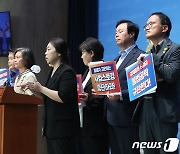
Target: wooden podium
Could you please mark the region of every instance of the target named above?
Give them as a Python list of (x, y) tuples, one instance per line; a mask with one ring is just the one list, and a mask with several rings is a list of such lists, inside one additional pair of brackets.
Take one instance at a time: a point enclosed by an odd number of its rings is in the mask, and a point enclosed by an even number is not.
[(0, 87), (0, 154), (36, 154), (37, 152), (37, 114), (38, 104), (42, 104), (42, 100), (34, 96), (23, 95), (15, 93), (13, 89), (13, 87)]

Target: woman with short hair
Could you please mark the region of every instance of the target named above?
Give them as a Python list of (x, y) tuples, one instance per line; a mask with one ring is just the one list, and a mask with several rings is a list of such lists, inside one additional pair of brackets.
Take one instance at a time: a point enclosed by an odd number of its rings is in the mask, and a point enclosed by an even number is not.
[(37, 81), (36, 77), (32, 71), (30, 69), (35, 63), (33, 52), (28, 48), (17, 48), (15, 51), (15, 58), (14, 60), (15, 68), (19, 70), (19, 74), (17, 76), (15, 80), (14, 87), (14, 91), (17, 93), (29, 95), (33, 95), (33, 93), (27, 87), (23, 86), (26, 85), (27, 82), (33, 82)]

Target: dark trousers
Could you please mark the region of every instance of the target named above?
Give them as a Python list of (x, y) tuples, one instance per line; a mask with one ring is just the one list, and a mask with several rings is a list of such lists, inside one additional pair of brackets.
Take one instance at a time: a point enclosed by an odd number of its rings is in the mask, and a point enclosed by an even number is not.
[(79, 136), (78, 143), (79, 144), (78, 147), (80, 149), (76, 150), (80, 153), (77, 154), (109, 154), (108, 139), (107, 134), (103, 135), (96, 135), (92, 136), (94, 135), (89, 135), (82, 131), (81, 131)]
[(69, 137), (70, 138), (66, 138), (50, 139), (46, 138), (47, 144), (47, 148), (48, 154), (73, 154), (77, 153), (75, 151), (75, 138)]
[(139, 141), (138, 136), (138, 127), (125, 127), (115, 126), (109, 125), (109, 137), (111, 152), (113, 154), (140, 154), (139, 149), (135, 148), (134, 149), (132, 148), (133, 142), (138, 141)]
[(109, 153), (108, 142), (107, 138), (104, 136), (85, 136), (83, 140), (83, 142), (84, 140), (85, 154), (107, 154)]
[[(153, 106), (153, 101), (150, 97), (149, 99), (145, 99), (143, 106), (140, 121), (140, 125), (139, 129), (140, 139), (141, 142), (145, 141), (150, 142), (162, 142), (162, 145), (160, 149), (158, 148), (150, 149), (152, 148), (144, 148), (144, 154), (168, 154), (163, 150), (164, 144), (164, 142), (169, 138), (176, 138), (177, 136), (178, 128), (178, 124), (176, 123), (165, 123), (160, 121), (157, 117), (154, 111)], [(172, 153), (174, 154), (178, 154), (178, 151), (176, 151)], [(170, 154), (172, 154), (171, 152)]]

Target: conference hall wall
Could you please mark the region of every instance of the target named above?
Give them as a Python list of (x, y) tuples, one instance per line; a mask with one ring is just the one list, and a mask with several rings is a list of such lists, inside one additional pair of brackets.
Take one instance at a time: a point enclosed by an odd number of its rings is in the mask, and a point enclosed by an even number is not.
[(98, 28), (98, 37), (103, 44), (105, 48), (105, 60), (112, 60), (117, 56), (118, 52), (120, 49), (116, 46), (115, 39), (115, 28), (117, 21), (121, 20), (122, 19), (126, 19), (131, 20), (139, 25), (140, 29), (139, 37), (137, 43), (140, 49), (146, 50), (147, 45), (147, 41), (145, 37), (145, 33), (143, 29), (144, 24), (145, 25), (148, 18), (150, 14), (154, 12), (159, 11), (163, 12), (169, 16), (171, 20), (173, 25), (170, 37), (174, 42), (179, 43), (180, 43), (180, 17), (179, 19), (180, 11), (180, 1), (178, 0), (171, 0), (173, 1), (165, 0), (99, 0), (99, 14), (98, 19), (99, 17)]
[[(23, 47), (29, 47), (33, 50), (35, 57), (36, 63), (40, 66), (42, 70), (37, 76), (39, 81), (43, 84), (46, 79), (46, 75), (49, 69), (48, 65), (46, 63), (44, 54), (46, 49), (46, 45), (51, 38), (60, 36), (67, 41), (68, 19), (68, 0), (52, 0), (54, 1), (46, 0), (0, 0), (0, 11), (10, 11), (11, 19), (12, 41), (12, 48)], [(2, 58), (8, 58), (6, 57), (0, 57), (0, 67), (5, 65), (1, 65)], [(7, 64), (7, 59), (6, 62)]]

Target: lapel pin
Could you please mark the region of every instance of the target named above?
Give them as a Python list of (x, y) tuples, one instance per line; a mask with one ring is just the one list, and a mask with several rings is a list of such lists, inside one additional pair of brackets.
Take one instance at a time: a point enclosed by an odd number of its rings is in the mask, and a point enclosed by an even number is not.
[(163, 53), (166, 53), (167, 52), (169, 48), (167, 47), (165, 47), (163, 51)]

